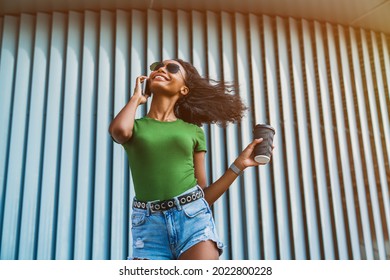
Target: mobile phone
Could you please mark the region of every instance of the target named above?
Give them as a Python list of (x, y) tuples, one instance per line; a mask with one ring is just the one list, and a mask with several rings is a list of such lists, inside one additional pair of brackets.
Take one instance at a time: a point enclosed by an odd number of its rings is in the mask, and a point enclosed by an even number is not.
[(149, 80), (150, 79), (145, 79), (143, 83), (142, 84), (142, 91), (143, 95), (150, 95)]

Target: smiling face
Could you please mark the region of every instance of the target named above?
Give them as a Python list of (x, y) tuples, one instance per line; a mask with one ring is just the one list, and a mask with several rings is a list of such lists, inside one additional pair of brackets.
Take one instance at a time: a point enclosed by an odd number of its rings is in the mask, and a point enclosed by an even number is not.
[(172, 95), (179, 95), (179, 96), (188, 94), (188, 88), (185, 83), (185, 79), (186, 71), (179, 62), (172, 60), (166, 60), (161, 63), (158, 63), (156, 67), (153, 63), (155, 69), (149, 76), (150, 89), (154, 94), (158, 94), (162, 93)]

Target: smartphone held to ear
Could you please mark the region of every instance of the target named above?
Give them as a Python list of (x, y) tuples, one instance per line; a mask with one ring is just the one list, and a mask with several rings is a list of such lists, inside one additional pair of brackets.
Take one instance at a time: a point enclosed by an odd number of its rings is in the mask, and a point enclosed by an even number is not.
[(142, 94), (145, 95), (150, 95), (149, 80), (150, 79), (145, 79), (143, 83), (141, 84), (142, 86)]

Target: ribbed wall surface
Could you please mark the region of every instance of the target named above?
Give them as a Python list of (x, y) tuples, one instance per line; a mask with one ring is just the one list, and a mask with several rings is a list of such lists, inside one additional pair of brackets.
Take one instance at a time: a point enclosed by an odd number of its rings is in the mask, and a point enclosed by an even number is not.
[[(276, 129), (274, 154), (271, 164), (258, 168), (247, 169), (244, 174), (213, 207), (219, 233), (225, 244), (224, 259), (390, 259), (390, 199), (389, 195), (390, 173), (390, 82), (389, 35), (299, 19), (227, 13), (172, 11), (119, 11), (77, 12), (12, 16), (0, 18), (0, 259), (124, 259), (131, 254), (131, 238), (129, 234), (129, 201), (134, 194), (126, 156), (121, 146), (113, 143), (108, 133), (109, 123), (129, 99), (136, 76), (147, 73), (148, 65), (155, 61), (176, 57), (191, 61), (203, 75), (228, 81), (236, 80), (240, 85), (239, 93), (251, 109), (240, 126), (232, 125), (225, 129), (212, 125), (204, 127), (209, 147), (206, 160), (209, 183), (218, 179), (245, 146), (251, 141), (253, 124), (264, 122), (272, 124)], [(138, 109), (138, 117), (145, 115), (148, 105)]]

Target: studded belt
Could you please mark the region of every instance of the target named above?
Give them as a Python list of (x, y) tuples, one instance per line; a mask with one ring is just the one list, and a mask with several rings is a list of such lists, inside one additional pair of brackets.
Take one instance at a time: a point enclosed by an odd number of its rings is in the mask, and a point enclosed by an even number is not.
[[(134, 208), (143, 209), (147, 210), (149, 204), (150, 209), (152, 212), (163, 211), (176, 207), (175, 199), (171, 199), (167, 200), (151, 202), (145, 202), (134, 199), (133, 206)], [(190, 203), (199, 199), (203, 197), (203, 192), (199, 187), (198, 189), (190, 193), (185, 194), (181, 196), (178, 196), (177, 199), (181, 206)]]

